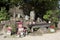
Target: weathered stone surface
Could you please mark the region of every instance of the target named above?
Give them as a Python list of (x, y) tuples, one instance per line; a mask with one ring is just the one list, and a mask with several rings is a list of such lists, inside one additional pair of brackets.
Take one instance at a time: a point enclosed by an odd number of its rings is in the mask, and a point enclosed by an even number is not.
[[(22, 8), (20, 9), (19, 10), (20, 6), (17, 7), (11, 8), (10, 7), (9, 14), (10, 12), (15, 19), (15, 17), (19, 18), (20, 16), (24, 17), (23, 9)], [(16, 15), (17, 15), (17, 16), (16, 17)]]
[(35, 16), (35, 12), (33, 11), (31, 11), (30, 14), (30, 20), (34, 20)]
[(60, 20), (58, 23), (58, 27), (60, 30)]
[(25, 17), (25, 20), (29, 20), (29, 16), (27, 14)]

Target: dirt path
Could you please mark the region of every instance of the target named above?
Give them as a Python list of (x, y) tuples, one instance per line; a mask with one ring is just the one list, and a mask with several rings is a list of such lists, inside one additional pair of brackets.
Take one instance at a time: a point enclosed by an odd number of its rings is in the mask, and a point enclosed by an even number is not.
[(0, 40), (60, 40), (60, 30), (55, 33), (48, 34), (44, 34), (41, 36), (31, 36), (29, 35), (23, 38), (2, 38), (0, 35)]

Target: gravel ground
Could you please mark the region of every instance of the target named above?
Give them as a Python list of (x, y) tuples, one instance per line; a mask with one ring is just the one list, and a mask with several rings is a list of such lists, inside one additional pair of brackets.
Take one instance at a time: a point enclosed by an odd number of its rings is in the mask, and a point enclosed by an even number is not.
[(0, 40), (60, 40), (60, 30), (55, 33), (45, 34), (44, 34), (41, 36), (31, 36), (29, 35), (25, 37), (21, 38), (4, 38), (1, 36), (0, 35)]

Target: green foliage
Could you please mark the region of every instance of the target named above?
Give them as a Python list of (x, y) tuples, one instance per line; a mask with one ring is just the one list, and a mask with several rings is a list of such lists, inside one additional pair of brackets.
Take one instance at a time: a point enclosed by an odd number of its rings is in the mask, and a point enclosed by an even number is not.
[[(28, 0), (27, 1), (28, 3), (26, 3), (24, 0), (2, 0), (2, 1), (0, 1), (0, 2), (2, 2), (2, 4), (4, 3), (5, 5), (8, 5), (12, 7), (12, 4), (14, 7), (15, 5), (18, 6), (18, 5), (22, 5), (24, 10), (25, 9), (24, 11), (26, 11), (27, 13), (26, 14), (29, 14), (29, 12), (27, 12), (27, 10), (30, 11), (32, 9), (31, 7), (34, 7), (36, 12), (36, 13), (41, 13), (42, 16), (45, 15), (45, 17), (43, 17), (43, 18), (48, 20), (48, 18), (51, 16), (52, 13), (51, 13), (51, 9), (56, 9), (57, 6), (58, 4), (57, 2), (58, 2), (58, 0), (32, 0), (28, 2)], [(47, 11), (47, 15), (45, 15), (45, 13)], [(47, 10), (50, 10), (50, 11), (47, 11)], [(48, 18), (47, 18), (48, 15)], [(48, 13), (48, 12), (50, 12)], [(6, 3), (6, 4), (5, 3)], [(36, 9), (37, 9), (37, 10)], [(37, 12), (38, 11), (38, 12)]]
[(47, 14), (42, 17), (47, 20), (51, 20), (53, 22), (57, 22), (58, 20), (59, 10), (50, 10), (45, 13)]
[(0, 22), (2, 20), (6, 20), (7, 18), (7, 13), (5, 9), (6, 8), (1, 8), (0, 15)]
[(57, 22), (59, 20), (57, 19), (59, 18), (55, 17), (50, 18), (54, 21), (52, 22)]
[(11, 24), (12, 30), (12, 32), (16, 32), (16, 28), (15, 24)]
[(43, 17), (44, 19), (49, 20), (50, 15), (44, 15)]
[(60, 9), (58, 13), (58, 18), (60, 18)]
[[(48, 10), (48, 9), (55, 9), (58, 3), (57, 4), (58, 0), (30, 0), (31, 1), (27, 0), (28, 3), (25, 2), (24, 0), (1, 0), (0, 2), (2, 2), (2, 4), (9, 5), (9, 6), (18, 6), (18, 5), (21, 5), (24, 6), (27, 5), (27, 8), (28, 8), (28, 6), (33, 6), (35, 7), (38, 8), (38, 11), (39, 9), (42, 9), (38, 7), (42, 7), (43, 8), (42, 5), (44, 6), (44, 9), (47, 9)], [(41, 4), (43, 4), (41, 5)], [(54, 7), (54, 8), (53, 8)]]
[(24, 1), (22, 0), (10, 0), (10, 4), (15, 5), (23, 5)]
[(49, 20), (50, 20), (50, 16), (52, 15), (52, 10), (50, 10), (45, 13), (47, 14), (43, 16), (44, 19)]

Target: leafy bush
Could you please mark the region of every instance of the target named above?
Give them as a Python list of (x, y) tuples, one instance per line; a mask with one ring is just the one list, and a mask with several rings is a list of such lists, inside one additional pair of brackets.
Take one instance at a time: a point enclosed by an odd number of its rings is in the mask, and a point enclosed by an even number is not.
[(9, 16), (5, 8), (1, 8), (0, 13), (0, 21), (9, 19)]
[(16, 28), (15, 24), (11, 24), (12, 30), (12, 32), (16, 32)]
[(44, 16), (42, 17), (46, 20), (49, 20), (53, 22), (57, 22), (58, 20), (59, 10), (48, 10)]

